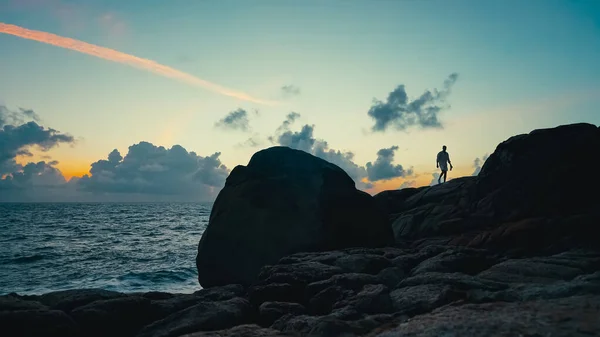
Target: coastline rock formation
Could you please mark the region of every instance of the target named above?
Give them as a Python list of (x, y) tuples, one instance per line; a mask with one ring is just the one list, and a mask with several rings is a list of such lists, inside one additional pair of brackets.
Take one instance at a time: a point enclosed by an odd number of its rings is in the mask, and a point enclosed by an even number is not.
[[(61, 291), (38, 296), (0, 295), (0, 324), (4, 336), (155, 336), (159, 337), (244, 336), (435, 336), (599, 336), (600, 329), (600, 244), (596, 234), (600, 221), (598, 182), (581, 177), (598, 166), (596, 153), (600, 147), (600, 128), (587, 124), (573, 124), (513, 137), (499, 145), (486, 162), (479, 176), (459, 178), (437, 186), (383, 192), (369, 199), (365, 208), (350, 204), (348, 214), (355, 208), (370, 213), (375, 206), (383, 215), (383, 221), (397, 241), (377, 248), (381, 242), (365, 240), (373, 247), (357, 247), (352, 239), (326, 251), (315, 250), (284, 256), (261, 268), (250, 284), (215, 286), (191, 294), (141, 293), (124, 294), (97, 289)], [(230, 211), (226, 199), (238, 202), (248, 208), (255, 207), (248, 195), (254, 196), (262, 212), (249, 210), (236, 216), (261, 224), (259, 215), (278, 221), (264, 228), (273, 228), (300, 215), (268, 214), (279, 209), (269, 205), (292, 205), (284, 199), (289, 188), (297, 198), (311, 196), (325, 184), (318, 177), (329, 169), (325, 164), (315, 171), (287, 178), (267, 169), (271, 163), (260, 156), (245, 168), (236, 168), (228, 180), (228, 189), (214, 209), (211, 218)], [(354, 187), (332, 166), (334, 186), (347, 193)], [(243, 232), (236, 240), (258, 240), (263, 245), (270, 244), (271, 237), (261, 238)], [(314, 211), (300, 219), (320, 219)], [(223, 276), (206, 282), (216, 284), (226, 281)], [(298, 163), (299, 172), (315, 165)], [(301, 182), (299, 186), (280, 182), (286, 179)], [(337, 211), (345, 204), (329, 201)], [(282, 160), (279, 169), (294, 162)], [(300, 161), (311, 160), (309, 154), (300, 156)], [(227, 234), (214, 230), (215, 238)], [(299, 238), (311, 244), (301, 231)], [(250, 248), (255, 243), (236, 243)], [(324, 242), (327, 234), (317, 238)]]
[(247, 166), (237, 166), (232, 171), (214, 203), (208, 225), (199, 243), (196, 261), (199, 281), (203, 288), (234, 283), (249, 285), (255, 281), (261, 267), (277, 262), (282, 257), (296, 252), (319, 251), (351, 247), (378, 247), (393, 244), (393, 237), (391, 228), (369, 194), (356, 189), (354, 181), (339, 167), (305, 152), (285, 147), (273, 147), (254, 153)]

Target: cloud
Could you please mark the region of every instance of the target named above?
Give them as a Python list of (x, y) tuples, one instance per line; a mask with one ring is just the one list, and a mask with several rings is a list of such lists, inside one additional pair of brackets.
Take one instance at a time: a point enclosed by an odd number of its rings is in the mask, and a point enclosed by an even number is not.
[(412, 180), (409, 180), (405, 181), (400, 185), (398, 189), (411, 188), (416, 187), (416, 181)]
[(48, 163), (42, 161), (35, 163), (31, 162), (22, 167), (18, 170), (12, 172), (3, 179), (0, 180), (0, 190), (15, 189), (40, 188), (59, 188), (64, 186), (67, 182), (61, 172), (54, 166), (58, 163), (56, 161)]
[[(328, 142), (322, 139), (317, 139), (314, 135), (315, 125), (304, 124), (299, 131), (294, 131), (290, 130), (290, 126), (300, 117), (300, 114), (293, 112), (287, 115), (282, 125), (277, 128), (275, 135), (268, 138), (273, 143), (305, 151), (339, 166), (354, 180), (358, 189), (368, 189), (374, 187), (372, 182), (380, 179), (369, 181), (363, 181), (369, 178), (368, 167), (362, 166), (354, 162), (354, 153), (347, 151), (342, 151), (330, 148)], [(401, 165), (392, 165), (393, 153), (391, 157), (385, 153), (386, 148), (378, 151), (378, 158), (374, 164), (369, 163), (374, 171), (370, 178), (379, 178), (373, 174), (379, 170), (389, 176), (390, 173), (385, 171), (385, 169), (391, 170), (393, 174), (398, 174), (399, 170), (405, 175), (412, 173), (412, 170), (404, 171)]]
[(250, 127), (249, 123), (248, 114), (246, 110), (240, 108), (227, 114), (224, 118), (215, 123), (215, 127), (217, 127), (226, 130), (233, 130), (250, 131)]
[(373, 182), (383, 180), (388, 180), (409, 175), (412, 175), (412, 170), (405, 171), (402, 165), (395, 165), (391, 163), (394, 161), (394, 152), (398, 150), (398, 146), (391, 146), (393, 147), (380, 149), (377, 153), (377, 158), (374, 163), (369, 162), (366, 164), (367, 176), (369, 180)]
[(410, 101), (403, 84), (396, 87), (388, 96), (386, 102), (375, 100), (367, 114), (376, 122), (372, 127), (372, 132), (384, 132), (392, 127), (398, 130), (404, 130), (416, 126), (423, 128), (441, 128), (442, 124), (438, 118), (438, 114), (447, 107), (441, 105), (450, 93), (451, 89), (458, 77), (458, 73), (452, 73), (444, 82), (444, 88), (441, 90), (434, 89), (433, 91), (427, 90), (416, 99)]
[(482, 167), (485, 162), (489, 156), (490, 155), (486, 154), (481, 158), (475, 158), (473, 165), (474, 171), (472, 174), (472, 176), (477, 176), (481, 170)]
[(140, 142), (129, 147), (128, 152), (124, 157), (115, 149), (108, 155), (106, 160), (99, 160), (91, 164), (90, 174), (82, 177), (78, 182), (79, 187), (84, 190), (95, 194), (110, 193), (116, 194), (159, 195), (173, 196), (190, 200), (206, 201), (213, 200), (218, 192), (224, 185), (225, 180), (230, 170), (219, 161), (220, 151), (205, 157), (199, 156), (194, 152), (189, 152), (181, 146), (175, 145), (169, 149), (146, 142)]
[(290, 97), (300, 95), (301, 92), (299, 87), (298, 87), (294, 85), (285, 85), (281, 87), (281, 90), (284, 96), (286, 97)]
[(62, 143), (75, 143), (74, 137), (68, 134), (63, 134), (56, 130), (38, 125), (35, 121), (26, 121), (29, 119), (39, 120), (39, 118), (33, 110), (20, 109), (19, 111), (13, 111), (4, 106), (0, 106), (0, 176), (13, 173), (23, 168), (16, 161), (16, 156), (31, 156), (30, 148), (35, 147), (42, 151), (48, 151)]
[(142, 58), (115, 50), (91, 44), (75, 39), (60, 36), (47, 32), (28, 29), (14, 25), (0, 22), (0, 34), (6, 34), (55, 46), (75, 51), (107, 60), (127, 65), (144, 70), (166, 77), (178, 80), (185, 83), (204, 88), (219, 94), (259, 104), (272, 105), (274, 102), (259, 99), (242, 92), (227, 88), (173, 68), (163, 65), (151, 60)]
[(436, 172), (437, 173), (432, 173), (432, 177), (433, 177), (430, 183), (429, 182), (429, 186), (433, 186), (438, 184), (438, 180), (440, 176), (440, 173)]

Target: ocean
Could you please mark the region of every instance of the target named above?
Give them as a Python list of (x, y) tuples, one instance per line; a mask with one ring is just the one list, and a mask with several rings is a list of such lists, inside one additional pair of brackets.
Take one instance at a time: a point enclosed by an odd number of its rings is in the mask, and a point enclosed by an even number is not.
[(195, 260), (199, 240), (208, 223), (212, 203), (0, 203), (0, 294), (15, 292), (19, 294), (37, 294), (75, 288), (99, 288), (123, 292), (154, 291), (189, 293), (199, 290)]

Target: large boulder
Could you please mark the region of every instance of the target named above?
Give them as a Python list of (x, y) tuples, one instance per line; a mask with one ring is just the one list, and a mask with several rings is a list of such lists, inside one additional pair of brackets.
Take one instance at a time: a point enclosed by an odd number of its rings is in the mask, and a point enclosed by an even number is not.
[[(476, 246), (497, 244), (514, 249), (541, 249), (565, 240), (567, 231), (574, 240), (563, 245), (571, 247), (574, 241), (582, 243), (592, 227), (585, 225), (600, 218), (597, 205), (600, 200), (600, 180), (594, 178), (594, 171), (600, 164), (597, 154), (600, 148), (600, 129), (595, 125), (580, 123), (533, 131), (528, 134), (514, 136), (499, 144), (484, 164), (478, 176), (457, 178), (443, 184), (402, 193), (382, 192), (374, 198), (386, 201), (388, 215), (392, 218), (392, 226), (397, 242), (412, 242), (419, 239), (439, 237), (454, 237), (451, 242)], [(514, 245), (519, 236), (521, 244)], [(536, 246), (531, 245), (532, 241), (536, 241)]]
[(286, 147), (271, 147), (254, 154), (247, 166), (238, 166), (233, 169), (214, 204), (208, 225), (199, 243), (196, 261), (200, 284), (205, 287), (234, 283), (248, 285), (255, 281), (261, 267), (275, 263), (284, 256), (301, 251), (318, 251), (358, 246), (365, 247), (374, 247), (387, 245), (393, 242), (393, 235), (386, 217), (370, 195), (355, 188), (355, 182), (338, 166), (304, 152)]

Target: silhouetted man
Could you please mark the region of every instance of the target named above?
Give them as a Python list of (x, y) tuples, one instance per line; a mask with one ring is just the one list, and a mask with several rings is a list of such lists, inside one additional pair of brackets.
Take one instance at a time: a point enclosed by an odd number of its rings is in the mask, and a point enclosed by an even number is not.
[(451, 171), (453, 167), (450, 160), (448, 152), (446, 152), (447, 147), (445, 145), (441, 148), (443, 149), (437, 155), (436, 163), (436, 167), (440, 168), (441, 169), (441, 173), (438, 178), (438, 185), (439, 183), (440, 185), (442, 176), (443, 176), (444, 182), (446, 182), (447, 173), (448, 169), (447, 164), (450, 164), (450, 169)]

